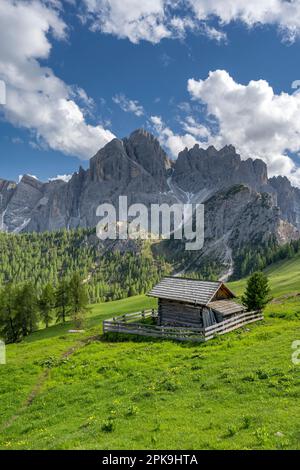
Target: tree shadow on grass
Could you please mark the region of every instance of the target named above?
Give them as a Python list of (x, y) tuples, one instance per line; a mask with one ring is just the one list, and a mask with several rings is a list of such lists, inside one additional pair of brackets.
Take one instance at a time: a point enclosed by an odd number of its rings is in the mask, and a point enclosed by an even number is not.
[(66, 335), (68, 335), (68, 331), (72, 328), (72, 322), (67, 322), (64, 324), (59, 324), (48, 327), (50, 328), (45, 328), (38, 330), (34, 332), (23, 340), (24, 343), (30, 343), (38, 341), (45, 340)]
[(189, 341), (181, 341), (173, 339), (165, 338), (161, 338), (146, 336), (132, 334), (116, 333), (112, 333), (108, 332), (101, 336), (101, 341), (108, 343), (122, 343), (126, 342), (137, 343), (171, 343), (176, 344), (184, 348), (190, 348), (201, 347), (205, 345), (205, 342)]

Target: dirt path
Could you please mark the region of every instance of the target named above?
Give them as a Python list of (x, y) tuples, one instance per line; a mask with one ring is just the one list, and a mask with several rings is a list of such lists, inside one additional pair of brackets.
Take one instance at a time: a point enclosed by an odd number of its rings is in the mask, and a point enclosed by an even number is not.
[[(38, 377), (37, 381), (35, 385), (24, 402), (16, 413), (10, 418), (0, 426), (0, 431), (2, 432), (12, 426), (12, 425), (34, 401), (39, 394), (48, 378), (50, 374), (51, 368), (48, 368), (41, 373)], [(92, 336), (85, 339), (81, 340), (76, 344), (67, 350), (62, 354), (61, 359), (65, 359), (71, 356), (80, 349), (88, 345), (93, 342), (98, 341), (102, 338), (98, 335)]]

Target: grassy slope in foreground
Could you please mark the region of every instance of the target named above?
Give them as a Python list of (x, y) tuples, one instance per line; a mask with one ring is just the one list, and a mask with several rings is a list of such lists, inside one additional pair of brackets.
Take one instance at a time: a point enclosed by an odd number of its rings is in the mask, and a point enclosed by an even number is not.
[[(299, 317), (300, 312), (299, 297), (292, 296), (270, 305), (264, 323), (253, 325), (202, 345), (186, 344), (158, 341), (97, 341), (85, 342), (86, 338), (98, 334), (101, 320), (118, 313), (138, 310), (153, 305), (153, 300), (141, 296), (112, 303), (93, 306), (86, 333), (75, 337), (66, 333), (70, 325), (58, 326), (36, 333), (21, 344), (8, 346), (7, 351), (8, 365), (0, 368), (1, 397), (0, 406), (0, 447), (6, 449), (113, 449), (158, 448), (173, 449), (228, 449), (299, 448), (300, 429), (298, 416), (299, 388), (299, 367), (291, 363), (291, 343), (300, 338)], [(274, 296), (299, 291), (300, 286), (295, 282), (299, 268), (299, 258), (293, 262), (282, 263), (269, 271)], [(243, 283), (235, 283), (234, 288), (239, 291)]]

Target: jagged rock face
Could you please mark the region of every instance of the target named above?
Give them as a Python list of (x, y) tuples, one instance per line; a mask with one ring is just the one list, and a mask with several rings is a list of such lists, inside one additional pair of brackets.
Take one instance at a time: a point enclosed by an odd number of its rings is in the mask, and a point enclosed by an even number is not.
[[(90, 162), (90, 168), (91, 180), (94, 182), (115, 182), (119, 184), (123, 182), (125, 184), (135, 177), (134, 169), (133, 168), (134, 164), (128, 158), (123, 142), (117, 139), (114, 139), (93, 157)], [(141, 167), (137, 173), (141, 172), (142, 168)]]
[(182, 202), (205, 203), (205, 253), (217, 255), (231, 265), (231, 252), (250, 242), (266, 241), (270, 236), (275, 237), (280, 244), (299, 237), (300, 219), (300, 190), (293, 188), (286, 178), (268, 178), (266, 164), (259, 160), (250, 160), (243, 161), (232, 146), (227, 146), (218, 152), (213, 146), (204, 151), (197, 146), (192, 149), (181, 152), (176, 162), (172, 164), (155, 137), (140, 129), (124, 140), (114, 139), (96, 154), (90, 161), (90, 168), (86, 171), (81, 168), (68, 183), (61, 181), (42, 183), (31, 177), (25, 175), (19, 184), (0, 179), (0, 229), (13, 232), (57, 230), (63, 228), (94, 227), (99, 220), (96, 215), (97, 206), (108, 201), (116, 206), (120, 195), (128, 196), (128, 204), (142, 203), (148, 206), (153, 203), (169, 203)]
[[(237, 185), (228, 189), (218, 191), (205, 202), (205, 240), (203, 250), (192, 252), (188, 256), (183, 258), (183, 263), (179, 265), (178, 270), (199, 271), (208, 263), (215, 262), (219, 267), (219, 271), (225, 274), (223, 280), (227, 280), (234, 272), (234, 259), (239, 250), (245, 247), (257, 247), (263, 245), (271, 240), (283, 244), (300, 238), (300, 231), (294, 226), (281, 218), (280, 208), (274, 206), (272, 194), (264, 193), (259, 193), (247, 186)], [(183, 252), (184, 248), (182, 242), (179, 251)]]
[(5, 217), (3, 217), (3, 224), (11, 231), (18, 232), (25, 229), (30, 221), (32, 213), (36, 205), (43, 195), (43, 184), (34, 178), (29, 176), (24, 176), (21, 180), (19, 184), (12, 188), (12, 193), (5, 208)]
[(129, 139), (124, 139), (124, 146), (130, 159), (143, 167), (155, 180), (159, 187), (160, 191), (167, 191), (167, 186), (166, 182), (167, 174), (167, 170), (171, 167), (171, 163), (166, 154), (161, 147), (157, 139), (147, 132), (139, 129), (130, 135)]
[[(125, 188), (131, 185), (136, 192), (144, 191), (158, 192), (167, 190), (167, 170), (170, 166), (170, 162), (161, 147), (158, 141), (150, 134), (145, 131), (140, 130), (133, 133), (128, 139), (121, 140), (115, 139), (98, 152), (91, 160), (90, 168), (91, 180), (94, 182), (108, 182), (117, 183), (120, 189)], [(146, 189), (143, 183), (147, 184)]]
[(288, 179), (289, 178), (278, 176), (280, 177), (274, 177), (269, 180), (270, 185), (273, 187), (276, 192), (276, 204), (280, 207), (282, 214), (283, 218), (289, 221), (294, 225), (300, 229), (300, 189), (293, 187)]
[(145, 131), (136, 131), (127, 139), (122, 140), (114, 139), (96, 154), (90, 161), (90, 168), (86, 171), (81, 168), (71, 179), (68, 183), (61, 181), (54, 181), (44, 184), (26, 175), (18, 185), (3, 181), (0, 186), (0, 223), (3, 219), (2, 229), (15, 232), (24, 231), (38, 231), (55, 230), (63, 228), (92, 227), (96, 225), (99, 220), (96, 215), (97, 206), (106, 202), (112, 203), (116, 206), (120, 195), (127, 196), (129, 204), (138, 203), (149, 205), (153, 203), (173, 203), (177, 201), (172, 194), (168, 194), (167, 173), (170, 166), (170, 162), (156, 139)]
[(0, 231), (4, 231), (8, 230), (9, 227), (5, 224), (4, 218), (7, 211), (9, 202), (15, 191), (17, 186), (14, 182), (1, 179), (0, 180)]
[[(180, 153), (175, 165), (173, 178), (180, 187), (186, 191), (196, 193), (200, 191), (204, 188), (208, 189), (213, 188), (216, 190), (238, 184), (245, 184), (257, 190), (267, 190), (269, 185), (268, 184), (267, 166), (263, 161), (249, 159), (243, 162), (233, 146), (227, 146), (218, 151), (212, 146), (205, 150), (196, 145), (190, 150), (186, 149)], [(272, 191), (272, 188), (268, 189)]]

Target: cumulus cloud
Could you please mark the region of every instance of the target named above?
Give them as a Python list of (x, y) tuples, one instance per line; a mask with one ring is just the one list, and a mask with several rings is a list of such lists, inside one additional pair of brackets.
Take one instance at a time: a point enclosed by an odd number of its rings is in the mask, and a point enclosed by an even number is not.
[(186, 133), (182, 135), (175, 134), (169, 127), (167, 127), (160, 116), (151, 116), (150, 120), (152, 124), (160, 142), (170, 153), (176, 159), (178, 155), (185, 147), (189, 148), (193, 147), (196, 143), (200, 143), (191, 133)]
[(82, 88), (75, 89), (67, 85), (55, 75), (51, 69), (40, 64), (39, 60), (48, 58), (51, 51), (51, 44), (48, 38), (49, 34), (59, 40), (63, 40), (66, 36), (66, 26), (60, 17), (59, 11), (54, 8), (55, 2), (42, 2), (38, 0), (19, 2), (12, 0), (1, 0), (0, 5), (0, 78), (6, 83), (7, 93), (7, 102), (3, 110), (6, 119), (14, 125), (26, 128), (34, 132), (38, 139), (46, 143), (50, 148), (85, 159), (90, 157), (101, 147), (114, 137), (112, 133), (101, 126), (92, 126), (86, 122), (84, 108), (80, 108), (74, 100), (76, 95), (83, 103), (86, 108), (90, 107), (92, 103)]
[[(209, 74), (208, 78), (201, 80), (189, 79), (188, 84), (188, 90), (193, 100), (199, 101), (207, 107), (207, 115), (215, 120), (218, 125), (218, 132), (214, 134), (208, 129), (208, 142), (219, 147), (229, 144), (235, 145), (243, 158), (261, 158), (268, 164), (270, 175), (276, 175), (280, 174), (288, 176), (294, 183), (300, 186), (300, 170), (288, 155), (288, 153), (298, 154), (300, 150), (300, 94), (291, 94), (285, 93), (275, 94), (272, 88), (265, 80), (251, 81), (246, 85), (238, 84), (225, 70), (217, 70)], [(196, 135), (192, 130), (193, 122), (185, 128)]]
[(142, 1), (138, 0), (84, 0), (89, 15), (92, 22), (92, 29), (115, 35), (121, 38), (128, 38), (132, 43), (137, 43), (142, 39), (155, 43), (159, 42), (162, 39), (170, 36), (170, 32), (164, 23), (165, 15), (165, 2), (162, 0), (146, 0)]
[[(146, 0), (142, 2), (138, 0), (84, 0), (86, 11), (85, 18), (90, 20), (92, 29), (115, 35), (121, 38), (128, 38), (132, 43), (137, 43), (141, 40), (146, 40), (156, 44), (165, 38), (184, 37), (187, 31), (197, 31), (217, 41), (226, 40), (226, 34), (222, 29), (225, 25), (235, 21), (240, 21), (248, 27), (254, 27), (258, 25), (274, 25), (281, 33), (284, 39), (290, 42), (294, 41), (300, 34), (300, 0), (253, 0), (249, 1), (241, 0)], [(217, 29), (211, 22), (216, 19), (219, 24)]]
[(294, 41), (300, 33), (300, 4), (299, 0), (253, 0), (249, 1), (241, 0), (226, 0), (226, 3), (222, 0), (188, 0), (189, 3), (197, 19), (206, 21), (211, 17), (218, 17), (220, 24), (228, 24), (233, 21), (238, 21), (242, 22), (249, 27), (253, 27), (257, 25), (275, 25), (283, 35), (283, 38), (288, 41)]
[(209, 128), (202, 124), (197, 122), (195, 118), (192, 116), (187, 116), (181, 123), (184, 130), (189, 134), (190, 134), (196, 138), (197, 138), (202, 142), (208, 141), (211, 137), (211, 132)]
[(143, 106), (140, 105), (138, 101), (129, 99), (123, 94), (117, 94), (112, 98), (115, 104), (119, 105), (121, 109), (125, 112), (133, 113), (134, 114), (138, 117), (140, 117), (144, 115), (144, 111)]

